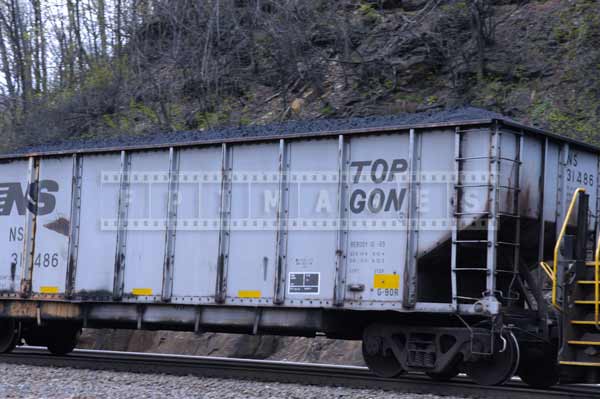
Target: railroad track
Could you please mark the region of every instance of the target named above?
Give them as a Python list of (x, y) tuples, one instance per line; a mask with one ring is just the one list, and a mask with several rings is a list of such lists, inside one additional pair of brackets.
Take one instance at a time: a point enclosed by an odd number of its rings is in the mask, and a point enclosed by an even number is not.
[(502, 399), (520, 397), (531, 399), (559, 397), (564, 398), (600, 398), (600, 386), (582, 385), (563, 386), (545, 390), (534, 390), (517, 380), (500, 387), (484, 387), (476, 385), (464, 377), (458, 377), (450, 382), (440, 382), (434, 381), (423, 375), (407, 375), (392, 379), (376, 377), (364, 367), (315, 364), (289, 362), (158, 354), (87, 350), (76, 350), (68, 356), (53, 356), (43, 348), (26, 347), (16, 349), (13, 353), (0, 355), (0, 362), (5, 363), (101, 370), (121, 371), (147, 373), (162, 373), (176, 375), (193, 375), (205, 377), (247, 379), (269, 382), (283, 382), (303, 384), (341, 386), (359, 388), (382, 389), (399, 392), (462, 396), (478, 398), (498, 398)]

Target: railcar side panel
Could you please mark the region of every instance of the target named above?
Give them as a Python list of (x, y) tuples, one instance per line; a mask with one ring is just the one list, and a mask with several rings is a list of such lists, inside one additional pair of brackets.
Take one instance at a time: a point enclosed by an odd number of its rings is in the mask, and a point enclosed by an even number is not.
[(545, 168), (543, 172), (544, 176), (543, 218), (545, 222), (555, 223), (557, 218), (558, 206), (559, 201), (562, 201), (562, 194), (559, 190), (560, 182), (559, 174), (560, 152), (560, 147), (557, 143), (549, 141), (546, 151)]
[(419, 229), (417, 257), (421, 257), (435, 248), (450, 236), (449, 227), (444, 224), (451, 220), (452, 212), (453, 185), (451, 179), (451, 172), (454, 168), (455, 161), (453, 151), (430, 151), (431, 148), (442, 148), (451, 149), (454, 145), (454, 132), (446, 130), (436, 130), (419, 134), (420, 145), (419, 160), (420, 180), (418, 194), (417, 213), (419, 225), (424, 227)]
[(277, 179), (279, 167), (279, 142), (262, 144), (240, 145), (233, 146), (232, 156), (233, 174), (231, 196), (231, 206), (230, 235), (227, 271), (227, 297), (234, 302), (241, 300), (248, 302), (263, 301), (271, 301), (273, 297), (276, 262), (276, 229), (278, 184)]
[(221, 178), (221, 162), (222, 154), (221, 147), (207, 147), (182, 150), (179, 155), (179, 176), (177, 222), (173, 283), (173, 301), (180, 302), (201, 302), (211, 301), (215, 294), (219, 238), (219, 222)]
[(87, 297), (107, 297), (112, 295), (113, 291), (115, 254), (117, 231), (116, 219), (118, 212), (120, 177), (120, 157), (118, 153), (103, 155), (86, 155), (83, 160), (81, 193), (80, 226), (74, 291), (78, 296)]
[(403, 272), (406, 260), (407, 243), (407, 208), (409, 157), (409, 135), (405, 132), (401, 134), (355, 137), (351, 137), (348, 165), (349, 180), (348, 185), (349, 213), (348, 211), (347, 265), (346, 284), (351, 287), (364, 287), (364, 290), (357, 289), (347, 291), (345, 300), (351, 304), (366, 301), (380, 301), (399, 306), (403, 293)]
[[(588, 151), (581, 150), (570, 146), (567, 158), (563, 177), (568, 199), (570, 200), (573, 192), (580, 187), (585, 188), (588, 195), (589, 207), (590, 211), (595, 215), (596, 211), (597, 197), (597, 184), (598, 162), (598, 156)], [(589, 228), (593, 231), (595, 228), (595, 218), (588, 218)]]
[(162, 292), (163, 268), (165, 257), (165, 237), (167, 214), (169, 155), (168, 150), (147, 152), (135, 152), (131, 154), (131, 163), (129, 197), (125, 263), (124, 294), (128, 295), (157, 298)]
[(23, 249), (25, 234), (25, 227), (28, 202), (28, 160), (18, 160), (0, 164), (2, 172), (2, 184), (0, 184), (0, 233), (3, 238), (0, 266), (0, 293), (16, 293), (19, 289), (23, 263)]
[(518, 181), (520, 166), (518, 159), (518, 150), (520, 138), (518, 134), (506, 130), (502, 130), (499, 140), (500, 150), (500, 172), (498, 177), (498, 186), (499, 212), (506, 214), (513, 215), (517, 214), (518, 210), (514, 208), (515, 202), (515, 197), (519, 192)]
[(523, 147), (521, 155), (520, 185), (523, 189), (519, 198), (520, 206), (520, 215), (535, 219), (539, 219), (540, 207), (540, 192), (539, 188), (542, 181), (543, 138), (525, 135), (523, 143)]
[(286, 266), (287, 270), (285, 295), (288, 305), (301, 303), (305, 305), (316, 304), (329, 303), (333, 300), (335, 281), (335, 274), (338, 216), (338, 139), (297, 141), (291, 143), (288, 157), (290, 177), (288, 181), (289, 201)]
[(40, 162), (38, 185), (38, 196), (37, 219), (35, 235), (35, 250), (33, 260), (32, 290), (34, 294), (61, 294), (65, 292), (66, 276), (70, 230), (71, 199), (73, 170), (73, 157), (60, 157), (58, 158), (43, 158)]
[[(462, 226), (468, 226), (480, 219), (482, 215), (489, 211), (489, 194), (490, 174), (492, 166), (489, 161), (490, 153), (493, 139), (489, 129), (476, 129), (465, 131), (462, 135), (460, 154), (460, 168), (459, 172), (465, 176), (461, 180), (461, 187), (457, 189), (458, 212), (462, 214), (461, 219)], [(453, 149), (454, 145), (447, 150)]]

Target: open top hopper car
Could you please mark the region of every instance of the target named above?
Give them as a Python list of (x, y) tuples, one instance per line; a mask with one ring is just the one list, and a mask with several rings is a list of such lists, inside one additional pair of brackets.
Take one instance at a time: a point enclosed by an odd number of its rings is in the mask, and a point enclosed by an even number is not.
[(446, 380), (463, 370), (479, 384), (502, 384), (516, 374), (535, 387), (582, 381), (600, 382), (600, 254), (598, 244), (598, 195), (599, 149), (498, 117), (486, 117), (415, 120), (387, 118), (380, 125), (375, 118), (367, 125), (327, 122), (326, 128), (286, 129), (286, 125), (229, 130), (159, 143), (72, 149), (58, 148), (4, 156), (0, 162), (0, 351), (7, 352), (22, 343), (47, 346), (53, 353), (71, 352), (82, 327), (161, 329), (312, 336), (362, 340), (364, 359), (373, 372), (386, 377), (415, 371)]

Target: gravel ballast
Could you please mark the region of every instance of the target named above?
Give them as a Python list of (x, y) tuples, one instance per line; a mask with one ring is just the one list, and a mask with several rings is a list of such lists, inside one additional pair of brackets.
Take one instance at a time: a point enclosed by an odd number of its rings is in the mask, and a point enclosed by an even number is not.
[[(273, 399), (277, 398), (294, 399), (331, 399), (335, 398), (354, 399), (367, 399), (371, 398), (384, 399), (442, 399), (438, 396), (407, 394), (377, 390), (314, 386), (291, 384), (258, 382), (241, 380), (208, 378), (189, 376), (175, 376), (159, 374), (141, 374), (121, 372), (100, 371), (0, 364), (0, 398), (96, 399), (167, 398), (171, 399), (188, 398), (217, 399)], [(444, 399), (459, 399), (450, 397)]]

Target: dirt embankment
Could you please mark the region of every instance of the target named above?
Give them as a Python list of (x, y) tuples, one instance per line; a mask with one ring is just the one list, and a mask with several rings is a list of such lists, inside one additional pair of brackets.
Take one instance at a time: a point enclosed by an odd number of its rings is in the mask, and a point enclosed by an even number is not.
[(81, 337), (79, 348), (92, 349), (179, 354), (280, 360), (357, 365), (363, 365), (360, 342), (333, 340), (320, 337), (314, 338), (283, 337), (273, 336), (256, 336), (236, 334), (228, 334), (206, 333), (199, 335), (189, 332), (86, 329)]

